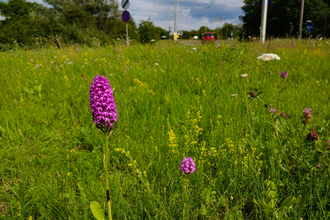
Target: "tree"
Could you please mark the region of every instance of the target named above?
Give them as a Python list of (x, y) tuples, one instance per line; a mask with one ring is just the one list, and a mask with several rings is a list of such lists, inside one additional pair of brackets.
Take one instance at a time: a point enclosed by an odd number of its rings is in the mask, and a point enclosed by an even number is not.
[(143, 20), (142, 19), (140, 25), (139, 23), (138, 31), (141, 43), (147, 43), (151, 42), (151, 39), (159, 39), (159, 37), (157, 35), (156, 29), (152, 21), (150, 21), (150, 17), (147, 21)]
[(169, 35), (167, 31), (160, 27), (155, 27), (156, 35), (157, 37), (158, 35), (157, 39), (161, 39), (163, 37), (161, 36), (166, 36), (168, 39), (168, 35)]
[(9, 0), (9, 2), (8, 3), (0, 2), (0, 15), (6, 18), (5, 24), (6, 22), (10, 22), (15, 21), (26, 19), (28, 18), (31, 12), (35, 11), (36, 8), (38, 4), (36, 3), (27, 2), (24, 0)]
[(222, 38), (224, 39), (228, 39), (226, 38), (231, 37), (231, 33), (233, 32), (234, 34), (234, 25), (229, 23), (225, 23), (222, 28), (221, 30), (222, 34)]
[[(301, 0), (293, 0), (289, 1), (285, 0), (272, 0), (272, 4), (268, 10), (267, 17), (267, 35), (275, 37), (285, 37), (299, 33), (300, 11), (300, 6)], [(314, 33), (323, 33), (324, 35), (329, 34), (329, 32), (326, 27), (330, 22), (330, 0), (311, 0), (305, 1), (304, 12), (304, 21), (308, 20), (312, 20), (314, 27)], [(242, 8), (244, 15), (239, 17), (243, 23), (243, 29), (249, 37), (253, 35), (258, 36), (260, 35), (260, 29), (261, 11), (259, 7), (259, 0), (244, 0), (244, 5)], [(306, 29), (307, 22), (304, 22), (303, 29)]]

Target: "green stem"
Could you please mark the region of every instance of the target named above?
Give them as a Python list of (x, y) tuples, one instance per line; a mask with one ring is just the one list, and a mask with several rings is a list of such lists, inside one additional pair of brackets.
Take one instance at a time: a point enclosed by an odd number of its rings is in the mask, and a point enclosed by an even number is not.
[(108, 138), (109, 140), (108, 132), (105, 132), (106, 137), (105, 138), (104, 155), (103, 161), (104, 165), (105, 173), (106, 189), (107, 199), (107, 204), (109, 220), (112, 220), (111, 206), (109, 190), (108, 173), (107, 167), (109, 155), (108, 152)]
[[(189, 178), (188, 174), (189, 175), (188, 173), (186, 178), (185, 177), (186, 181), (186, 187), (184, 195), (184, 201), (183, 216), (183, 220), (187, 219), (186, 218), (185, 216), (186, 212), (186, 202), (188, 199), (188, 190), (189, 182)], [(187, 218), (188, 220), (188, 217)]]

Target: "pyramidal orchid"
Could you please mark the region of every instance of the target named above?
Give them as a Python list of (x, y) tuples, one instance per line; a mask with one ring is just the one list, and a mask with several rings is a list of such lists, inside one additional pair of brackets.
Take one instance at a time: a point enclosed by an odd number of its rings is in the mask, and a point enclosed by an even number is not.
[(288, 72), (282, 71), (281, 74), (281, 78), (284, 78), (282, 79), (287, 78), (288, 78)]
[(184, 192), (185, 190), (183, 201), (184, 199), (183, 217), (182, 219), (187, 219), (186, 215), (186, 211), (187, 207), (186, 206), (186, 201), (188, 200), (189, 192), (188, 194), (189, 180), (189, 174), (193, 173), (196, 171), (196, 167), (194, 162), (192, 158), (188, 157), (187, 157), (182, 160), (180, 171), (188, 175), (185, 175), (185, 181), (186, 185), (184, 188)]
[(195, 164), (192, 158), (188, 157), (186, 159), (185, 157), (182, 161), (181, 168), (181, 172), (183, 172), (187, 174), (194, 173), (196, 169), (195, 166)]
[[(113, 94), (110, 84), (107, 79), (103, 76), (97, 75), (93, 80), (90, 87), (90, 104), (94, 123), (95, 123), (97, 127), (103, 131), (105, 135), (105, 144), (103, 149), (104, 153), (103, 162), (105, 174), (105, 179), (107, 202), (108, 214), (109, 220), (112, 220), (111, 207), (109, 188), (108, 173), (107, 165), (109, 157), (108, 142), (109, 137), (113, 131), (114, 123), (117, 122), (117, 116), (118, 116)], [(100, 214), (101, 206), (95, 201), (91, 201), (90, 207), (93, 213), (94, 217), (99, 218), (104, 212)]]
[(97, 75), (91, 84), (90, 89), (90, 104), (93, 118), (94, 122), (97, 126), (99, 128), (104, 132), (109, 131), (113, 128), (115, 122), (117, 122), (117, 111), (114, 99), (113, 92), (109, 83), (107, 79), (103, 76), (99, 76)]

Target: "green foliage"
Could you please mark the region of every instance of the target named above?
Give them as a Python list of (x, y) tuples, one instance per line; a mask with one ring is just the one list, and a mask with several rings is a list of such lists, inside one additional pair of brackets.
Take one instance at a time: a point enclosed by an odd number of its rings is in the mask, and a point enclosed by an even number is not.
[(231, 33), (234, 32), (234, 26), (231, 24), (225, 23), (222, 29), (221, 28), (222, 33), (225, 38), (226, 39), (228, 38), (226, 37), (231, 37)]
[(157, 35), (159, 40), (160, 38), (161, 40), (162, 36), (166, 36), (168, 40), (169, 36), (169, 35), (168, 31), (164, 30), (164, 29), (159, 27), (155, 27), (156, 37)]
[(275, 184), (271, 181), (266, 181), (265, 190), (261, 193), (261, 197), (258, 201), (254, 200), (254, 203), (261, 206), (264, 211), (266, 215), (267, 219), (274, 219), (274, 217), (277, 219), (282, 219), (284, 214), (285, 216), (291, 207), (292, 210), (292, 206), (296, 203), (297, 203), (297, 199), (293, 196), (290, 196), (285, 199), (282, 203), (280, 207), (277, 207), (278, 195), (278, 190)]
[[(25, 0), (12, 0), (7, 3), (0, 3), (0, 13), (7, 18), (0, 24), (0, 50), (6, 50), (15, 48), (16, 46), (27, 47), (35, 47), (35, 45), (43, 46), (51, 44), (61, 47), (65, 44), (70, 44), (77, 43), (90, 46), (97, 46), (115, 43), (119, 39), (126, 38), (126, 28), (125, 23), (121, 19), (121, 13), (118, 9), (118, 4), (114, 1), (105, 1), (101, 0), (93, 1), (65, 1), (67, 0), (56, 1), (50, 0), (45, 2), (52, 6), (51, 8), (35, 3), (26, 2)], [(136, 25), (133, 18), (128, 22), (129, 30), (129, 35), (131, 39), (137, 39), (138, 37)]]
[[(301, 1), (273, 0), (271, 5), (267, 13), (267, 35), (274, 37), (291, 37), (294, 35), (298, 37), (299, 33), (300, 11)], [(330, 2), (322, 0), (311, 0), (305, 1), (304, 10), (303, 37), (308, 37), (306, 27), (307, 23), (304, 21), (311, 20), (314, 25), (314, 30), (310, 33), (315, 36), (319, 34), (326, 36), (330, 36)], [(244, 16), (240, 16), (241, 21), (244, 23), (244, 31), (246, 35), (245, 37), (250, 36), (260, 36), (260, 25), (261, 11), (259, 7), (259, 0), (245, 0), (242, 9), (244, 12)]]
[(139, 38), (142, 43), (150, 43), (152, 39), (160, 39), (161, 32), (159, 31), (163, 31), (159, 28), (157, 30), (152, 21), (148, 20), (146, 21), (142, 20), (140, 23), (138, 28)]
[(2, 2), (0, 2), (0, 15), (6, 18), (5, 22), (4, 23), (16, 21), (23, 20), (28, 18), (31, 12), (35, 11), (37, 7), (40, 4), (28, 2), (24, 0), (9, 0), (8, 3)]
[(90, 204), (90, 208), (92, 212), (94, 217), (98, 220), (104, 220), (105, 218), (104, 214), (104, 210), (103, 210), (98, 202), (94, 201), (93, 200)]

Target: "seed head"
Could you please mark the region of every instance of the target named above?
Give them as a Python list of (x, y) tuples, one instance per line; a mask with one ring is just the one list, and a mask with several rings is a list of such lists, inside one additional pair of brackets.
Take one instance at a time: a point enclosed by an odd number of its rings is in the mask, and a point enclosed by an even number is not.
[(307, 137), (307, 139), (313, 142), (313, 141), (318, 140), (318, 136), (317, 132), (312, 129), (308, 134)]
[(287, 114), (286, 116), (282, 111), (280, 114), (281, 117), (288, 118)]
[(303, 117), (302, 123), (305, 124), (309, 124), (309, 123), (308, 119), (304, 118)]
[(250, 96), (252, 97), (256, 97), (257, 96), (257, 92), (256, 92), (253, 90), (250, 91)]

